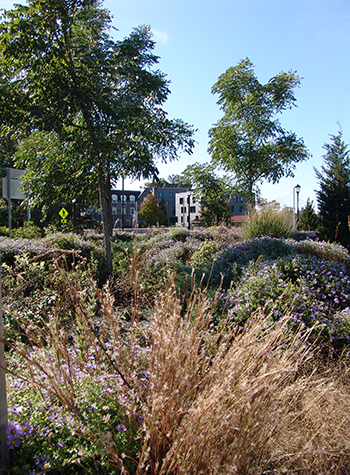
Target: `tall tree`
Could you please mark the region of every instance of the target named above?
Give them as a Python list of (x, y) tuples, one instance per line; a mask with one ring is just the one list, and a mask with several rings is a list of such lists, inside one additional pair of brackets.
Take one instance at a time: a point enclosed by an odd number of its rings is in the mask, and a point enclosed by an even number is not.
[(220, 120), (209, 132), (210, 141), (208, 150), (212, 157), (213, 163), (228, 172), (233, 172), (237, 187), (244, 191), (247, 199), (250, 203), (254, 203), (254, 197), (259, 191), (258, 183), (265, 180), (276, 184), (282, 177), (293, 177), (296, 164), (308, 158), (308, 152), (302, 139), (297, 138), (295, 133), (288, 132), (282, 128), (275, 115), (288, 108), (292, 108), (296, 101), (293, 90), (300, 85), (301, 78), (293, 71), (279, 73), (264, 85), (259, 82), (254, 73), (253, 65), (247, 57), (234, 67), (229, 68), (218, 80), (212, 88), (212, 93), (219, 95), (218, 103), (225, 114)]
[(342, 139), (342, 130), (340, 130), (337, 135), (330, 135), (331, 139), (331, 143), (326, 143), (323, 148), (327, 151), (323, 156), (324, 162), (320, 171), (315, 169), (316, 176), (319, 181), (320, 189), (316, 192), (319, 214), (319, 227), (318, 232), (321, 239), (333, 242), (337, 242), (349, 248), (350, 246), (350, 233), (348, 223), (348, 217), (350, 214), (350, 154), (347, 146)]
[(305, 206), (301, 210), (298, 219), (298, 230), (303, 231), (316, 231), (318, 227), (318, 217), (314, 209), (313, 202), (308, 198)]
[[(88, 180), (98, 191), (102, 217), (108, 271), (112, 271), (110, 238), (111, 232), (111, 180), (119, 176), (146, 177), (157, 174), (156, 159), (169, 160), (176, 159), (179, 147), (190, 153), (193, 146), (193, 129), (179, 120), (169, 120), (162, 107), (169, 93), (168, 82), (162, 72), (153, 69), (158, 59), (153, 53), (154, 44), (149, 27), (138, 27), (123, 41), (114, 41), (109, 34), (111, 19), (109, 12), (101, 7), (99, 0), (28, 0), (27, 6), (17, 5), (13, 10), (5, 12), (0, 28), (0, 118), (3, 126), (15, 132), (43, 131), (51, 133), (57, 133), (63, 143), (71, 143), (72, 163), (68, 170), (61, 167), (62, 161), (53, 162), (62, 175), (73, 172), (78, 183)], [(44, 184), (41, 193), (49, 192), (48, 182)], [(30, 167), (30, 161), (23, 160), (19, 165)], [(30, 195), (29, 180), (27, 191)]]
[(227, 223), (230, 218), (230, 212), (228, 194), (233, 192), (231, 182), (227, 177), (220, 177), (215, 171), (215, 165), (206, 163), (196, 163), (186, 167), (182, 174), (184, 183), (193, 184), (195, 189), (194, 193), (195, 197), (201, 201), (201, 215), (205, 226), (209, 226), (223, 222)]

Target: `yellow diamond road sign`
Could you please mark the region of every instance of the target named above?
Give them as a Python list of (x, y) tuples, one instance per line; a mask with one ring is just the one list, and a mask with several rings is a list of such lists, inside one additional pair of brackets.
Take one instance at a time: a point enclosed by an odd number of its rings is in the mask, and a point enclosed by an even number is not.
[(65, 219), (68, 215), (68, 213), (66, 209), (64, 208), (62, 208), (59, 213), (59, 214), (64, 221)]

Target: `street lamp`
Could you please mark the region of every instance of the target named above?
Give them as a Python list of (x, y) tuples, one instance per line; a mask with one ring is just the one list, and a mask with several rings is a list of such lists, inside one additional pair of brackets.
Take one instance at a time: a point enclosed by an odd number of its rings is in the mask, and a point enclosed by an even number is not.
[[(301, 189), (300, 185), (297, 184), (293, 189), (293, 226), (294, 230), (297, 230), (299, 217), (299, 194)], [(296, 215), (295, 212), (295, 192), (297, 197), (296, 210)]]
[(191, 193), (188, 189), (188, 196), (187, 200), (188, 204), (188, 224), (187, 222), (188, 226), (188, 229), (190, 229), (190, 201)]

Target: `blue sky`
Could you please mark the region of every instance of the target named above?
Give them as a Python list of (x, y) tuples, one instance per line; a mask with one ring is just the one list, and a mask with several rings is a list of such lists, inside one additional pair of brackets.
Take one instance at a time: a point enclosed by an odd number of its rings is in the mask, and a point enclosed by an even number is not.
[[(279, 116), (282, 126), (302, 137), (312, 156), (308, 161), (298, 165), (295, 171), (295, 178), (282, 179), (278, 185), (265, 184), (261, 185), (262, 196), (268, 200), (276, 199), (291, 207), (293, 187), (298, 183), (301, 187), (301, 204), (305, 203), (308, 197), (316, 202), (314, 190), (319, 188), (313, 168), (320, 168), (324, 151), (322, 145), (330, 140), (329, 134), (338, 134), (338, 122), (342, 125), (344, 142), (350, 143), (350, 0), (105, 0), (104, 5), (114, 16), (113, 25), (120, 30), (112, 34), (118, 39), (125, 37), (139, 24), (151, 25), (156, 43), (155, 53), (160, 56), (159, 69), (165, 73), (170, 81), (171, 94), (164, 107), (170, 118), (179, 118), (199, 129), (195, 137), (197, 144), (192, 156), (182, 155), (178, 161), (159, 165), (160, 177), (167, 178), (169, 174), (181, 173), (189, 163), (210, 161), (207, 151), (208, 141), (208, 130), (223, 116), (216, 103), (217, 97), (211, 94), (211, 88), (221, 74), (247, 56), (255, 64), (255, 72), (260, 82), (265, 83), (281, 71), (295, 70), (303, 78), (300, 89), (296, 89), (297, 107)], [(0, 7), (11, 8), (13, 1), (0, 0)], [(138, 189), (140, 184), (126, 182), (127, 188)]]
[(294, 179), (282, 179), (278, 185), (262, 184), (261, 189), (263, 197), (269, 200), (276, 199), (287, 205), (292, 205), (292, 191), (297, 182), (301, 187), (300, 197), (302, 205), (308, 197), (316, 202), (314, 190), (319, 188), (313, 168), (320, 168), (324, 152), (322, 145), (330, 139), (329, 134), (336, 134), (338, 130), (337, 121), (342, 125), (344, 142), (350, 143), (350, 0), (128, 0), (122, 1), (108, 0), (103, 4), (114, 14), (114, 24), (119, 30), (119, 37), (125, 37), (135, 25), (146, 24), (152, 27), (157, 44), (155, 51), (160, 57), (159, 68), (167, 74), (171, 82), (171, 94), (165, 106), (170, 117), (180, 118), (198, 128), (196, 135), (197, 144), (192, 156), (183, 155), (179, 161), (165, 165), (159, 164), (160, 176), (165, 178), (171, 173), (181, 173), (189, 163), (210, 161), (207, 151), (208, 141), (208, 130), (223, 116), (216, 103), (217, 97), (211, 94), (211, 88), (220, 75), (246, 57), (254, 63), (256, 75), (263, 84), (281, 71), (296, 70), (303, 78), (300, 89), (296, 90), (297, 107), (280, 115), (282, 125), (304, 139), (313, 158), (297, 166)]

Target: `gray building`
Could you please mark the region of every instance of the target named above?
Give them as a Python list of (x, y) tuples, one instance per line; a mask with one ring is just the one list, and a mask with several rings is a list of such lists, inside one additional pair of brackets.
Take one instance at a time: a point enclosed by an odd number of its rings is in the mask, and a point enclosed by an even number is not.
[(164, 184), (160, 183), (155, 183), (150, 186), (145, 188), (140, 194), (138, 198), (138, 212), (142, 203), (142, 202), (146, 200), (148, 195), (151, 193), (161, 202), (163, 203), (166, 210), (167, 218), (167, 226), (174, 226), (176, 223), (176, 195), (179, 193), (186, 192), (192, 188), (179, 185)]
[[(138, 198), (140, 194), (140, 191), (123, 190), (112, 190), (111, 193), (113, 227), (118, 228), (130, 228), (134, 226), (137, 219), (136, 215), (138, 203)], [(94, 208), (89, 208), (86, 212), (86, 214), (99, 221), (101, 221), (101, 211)]]

